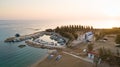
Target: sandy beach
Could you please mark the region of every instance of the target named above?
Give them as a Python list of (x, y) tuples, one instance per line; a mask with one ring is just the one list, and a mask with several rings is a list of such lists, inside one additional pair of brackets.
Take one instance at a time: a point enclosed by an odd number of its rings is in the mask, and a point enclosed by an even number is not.
[(47, 58), (41, 62), (35, 65), (34, 67), (93, 67), (93, 64), (87, 62), (81, 61), (83, 60), (78, 59), (66, 54), (62, 54), (62, 58), (58, 61), (55, 60), (55, 57), (51, 59), (47, 59)]
[[(84, 67), (93, 67), (93, 64), (79, 59), (72, 56), (66, 54), (60, 51), (61, 52), (59, 52), (55, 55), (54, 56), (52, 59), (48, 59), (47, 57), (44, 58), (40, 61), (39, 61), (32, 65), (32, 67), (81, 67), (79, 66)], [(62, 58), (58, 61), (55, 60), (58, 55), (62, 55)]]
[[(41, 60), (32, 65), (32, 67), (95, 67), (95, 64), (93, 63), (88, 62), (74, 57), (70, 55), (66, 54), (62, 52), (60, 52), (56, 55), (53, 55), (55, 56), (51, 59), (48, 59), (47, 56)], [(108, 64), (104, 63), (100, 64), (99, 63), (97, 67), (110, 67)], [(62, 55), (62, 58), (58, 61), (55, 60), (58, 55)]]

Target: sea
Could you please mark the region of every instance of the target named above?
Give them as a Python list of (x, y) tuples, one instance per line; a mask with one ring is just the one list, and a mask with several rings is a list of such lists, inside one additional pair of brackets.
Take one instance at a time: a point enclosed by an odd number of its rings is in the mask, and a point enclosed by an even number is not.
[[(39, 60), (43, 58), (45, 58), (43, 57), (47, 54), (48, 50), (46, 49), (36, 48), (28, 46), (24, 43), (26, 42), (9, 43), (5, 43), (4, 40), (9, 37), (15, 36), (16, 33), (19, 33), (21, 35), (25, 35), (33, 33), (40, 31), (42, 31), (49, 28), (55, 28), (55, 27), (60, 24), (58, 24), (54, 22), (55, 23), (51, 23), (51, 21), (47, 22), (49, 21), (45, 21), (31, 20), (0, 20), (0, 67), (29, 67), (33, 64), (37, 62)], [(25, 45), (27, 46), (23, 48), (21, 48), (17, 47), (20, 45)]]

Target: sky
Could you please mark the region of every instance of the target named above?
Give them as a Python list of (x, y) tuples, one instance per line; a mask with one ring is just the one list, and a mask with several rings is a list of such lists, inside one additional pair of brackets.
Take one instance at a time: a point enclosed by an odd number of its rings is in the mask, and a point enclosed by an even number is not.
[[(118, 25), (118, 24), (120, 20), (120, 0), (0, 0), (0, 19), (10, 19), (14, 20), (19, 19), (19, 20), (23, 19), (42, 20), (93, 20), (97, 21), (106, 20), (104, 21), (109, 20), (111, 23), (111, 27), (114, 23), (114, 25)], [(116, 21), (118, 22), (113, 22)]]

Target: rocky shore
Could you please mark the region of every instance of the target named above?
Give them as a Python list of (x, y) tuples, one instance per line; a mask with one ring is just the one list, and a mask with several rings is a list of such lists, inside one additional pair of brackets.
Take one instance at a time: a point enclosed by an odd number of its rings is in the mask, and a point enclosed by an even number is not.
[(4, 42), (18, 42), (25, 41), (29, 39), (35, 39), (40, 37), (41, 36), (45, 35), (46, 34), (50, 34), (50, 33), (43, 31), (39, 31), (41, 32), (32, 33), (34, 34), (25, 35), (17, 37), (13, 36), (15, 37), (10, 37), (4, 40)]
[[(11, 37), (6, 39), (5, 42), (18, 42), (25, 41), (25, 43), (29, 46), (37, 48), (41, 48), (45, 49), (43, 48), (48, 49), (61, 49), (65, 48), (65, 46), (68, 41), (68, 39), (63, 37), (57, 33), (53, 32), (49, 32), (41, 31), (42, 32), (37, 32), (32, 34), (20, 36), (18, 37)], [(45, 42), (45, 40), (43, 44), (43, 40), (40, 39), (38, 39), (44, 35), (46, 35), (50, 36), (50, 39), (56, 41), (57, 41), (57, 43), (51, 42)], [(57, 45), (58, 42), (59, 45)]]
[(55, 46), (57, 47), (53, 46), (47, 46), (42, 44), (36, 43), (32, 41), (28, 41), (30, 40), (24, 42), (28, 44), (26, 45), (37, 48), (50, 49), (56, 49), (61, 50), (65, 48), (66, 47), (59, 47)]

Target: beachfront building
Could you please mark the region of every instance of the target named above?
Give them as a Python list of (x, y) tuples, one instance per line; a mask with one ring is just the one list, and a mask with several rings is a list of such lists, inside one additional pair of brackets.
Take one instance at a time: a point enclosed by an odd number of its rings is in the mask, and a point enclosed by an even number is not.
[(90, 53), (89, 51), (87, 57), (88, 55), (88, 59), (92, 60), (94, 64), (95, 63), (100, 64), (102, 60), (100, 59), (102, 58), (100, 58), (98, 53), (94, 51), (91, 51)]
[(95, 52), (88, 52), (88, 58), (92, 60), (93, 60), (96, 54)]

